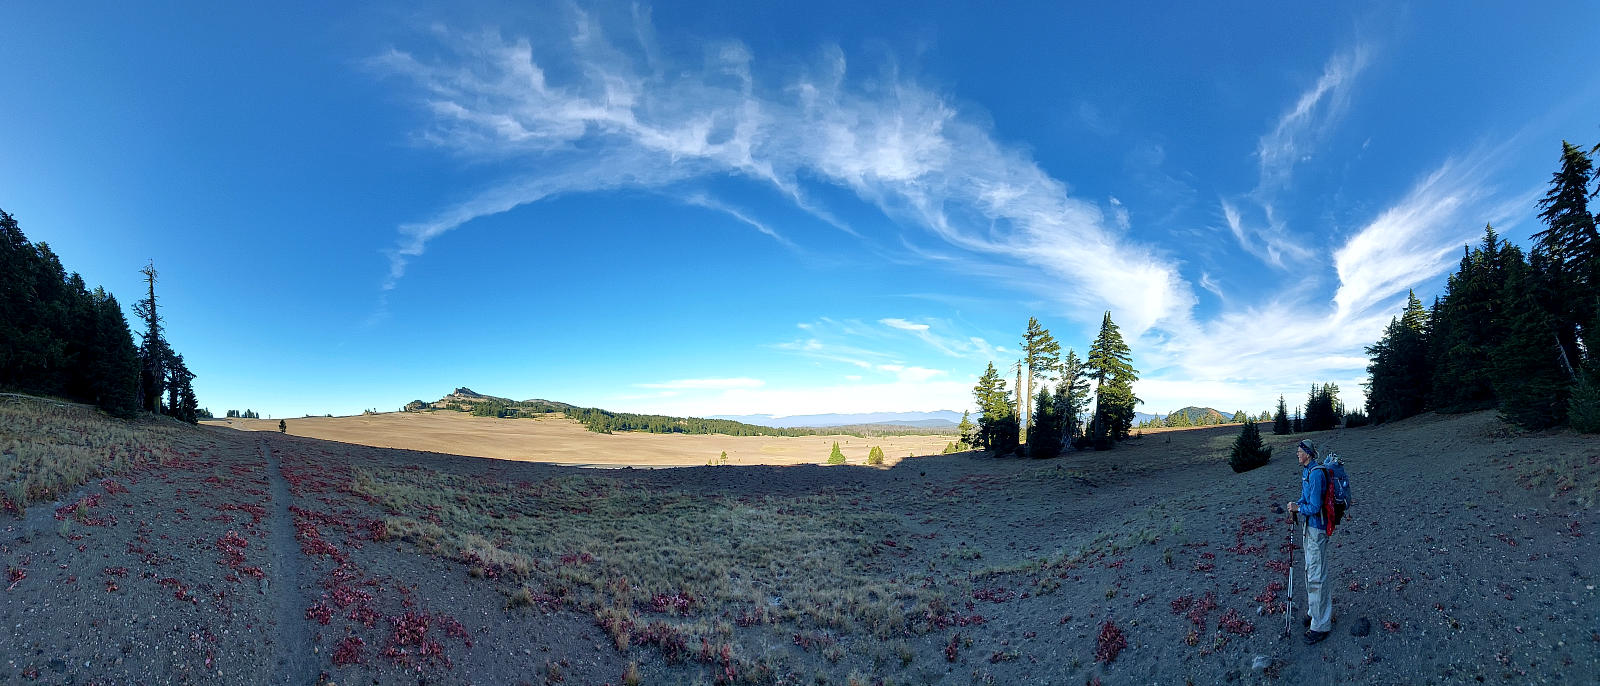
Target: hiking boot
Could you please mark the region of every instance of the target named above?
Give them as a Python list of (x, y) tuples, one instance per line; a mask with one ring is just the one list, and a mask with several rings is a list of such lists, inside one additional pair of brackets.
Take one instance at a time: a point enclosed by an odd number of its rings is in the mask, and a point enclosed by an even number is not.
[[(1308, 616), (1303, 616), (1302, 619), (1302, 626), (1307, 629), (1309, 629), (1311, 622), (1311, 618)], [(1335, 623), (1333, 618), (1330, 618), (1330, 626)]]
[(1303, 638), (1306, 645), (1314, 645), (1324, 640), (1329, 636), (1331, 632), (1322, 632), (1309, 630), (1304, 634)]

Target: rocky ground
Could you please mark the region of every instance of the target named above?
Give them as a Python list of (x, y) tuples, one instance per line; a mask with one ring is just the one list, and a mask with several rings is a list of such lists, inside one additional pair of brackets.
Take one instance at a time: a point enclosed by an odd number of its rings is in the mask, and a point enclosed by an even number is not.
[(1600, 677), (1597, 517), (1581, 481), (1538, 478), (1543, 465), (1600, 470), (1600, 441), (1568, 432), (1517, 434), (1487, 412), (1310, 435), (1345, 458), (1358, 500), (1332, 546), (1335, 634), (1315, 648), (1283, 635), (1289, 559), (1300, 569), (1286, 521), (1272, 509), (1299, 491), (1289, 437), (1267, 437), (1277, 451), (1267, 467), (1236, 475), (1224, 463), (1233, 428), (1154, 433), (1108, 452), (1071, 453), (1049, 462), (968, 453), (907, 459), (892, 467), (705, 467), (658, 470), (582, 470), (351, 445), (283, 435), (201, 427), (177, 432), (161, 460), (91, 481), (58, 502), (0, 516), (0, 677), (10, 683), (569, 683), (1004, 684), (1294, 682), (1425, 683), (1595, 683)]

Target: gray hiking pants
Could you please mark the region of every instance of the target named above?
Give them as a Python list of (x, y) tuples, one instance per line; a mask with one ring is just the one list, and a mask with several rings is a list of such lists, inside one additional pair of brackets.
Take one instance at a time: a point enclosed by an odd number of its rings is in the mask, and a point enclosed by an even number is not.
[(1331, 566), (1329, 536), (1320, 529), (1307, 526), (1304, 530), (1305, 571), (1308, 614), (1311, 620), (1310, 629), (1314, 631), (1326, 632), (1331, 630), (1332, 616), (1331, 588), (1327, 578), (1329, 566)]

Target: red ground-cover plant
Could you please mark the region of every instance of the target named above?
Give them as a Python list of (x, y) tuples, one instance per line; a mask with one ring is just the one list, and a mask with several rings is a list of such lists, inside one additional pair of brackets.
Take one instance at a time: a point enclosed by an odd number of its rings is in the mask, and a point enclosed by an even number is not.
[(27, 571), (23, 568), (7, 566), (7, 579), (9, 583), (7, 590), (9, 591), (13, 589), (23, 580), (27, 577)]
[(1283, 582), (1271, 581), (1263, 592), (1254, 597), (1255, 601), (1263, 603), (1272, 603), (1277, 600), (1277, 593), (1285, 589)]
[(305, 618), (308, 620), (313, 620), (322, 625), (328, 625), (332, 618), (332, 608), (323, 603), (319, 602), (313, 604), (305, 610)]
[(972, 592), (972, 598), (979, 600), (984, 600), (995, 603), (1003, 603), (1018, 597), (1016, 593), (1012, 590), (1000, 587), (993, 588), (982, 588)]
[(172, 577), (167, 577), (157, 580), (158, 585), (174, 589), (174, 597), (179, 600), (198, 604), (198, 600), (189, 592), (189, 587), (176, 578)]
[(1267, 518), (1264, 514), (1253, 518), (1241, 518), (1240, 525), (1240, 534), (1263, 533), (1272, 527), (1265, 522)]
[(688, 651), (686, 640), (682, 633), (676, 628), (663, 622), (652, 622), (637, 633), (640, 645), (652, 645), (657, 647), (669, 664), (677, 664), (683, 662), (686, 658)]
[(463, 641), (465, 646), (470, 648), (473, 644), (472, 640), (465, 627), (451, 615), (437, 615), (436, 620), (448, 637), (458, 638)]
[(341, 666), (363, 663), (362, 649), (366, 643), (357, 636), (347, 636), (337, 644), (331, 658), (332, 662), (335, 666)]
[(431, 640), (427, 636), (431, 618), (427, 613), (407, 612), (402, 615), (389, 618), (393, 629), (383, 654), (398, 663), (410, 664), (412, 657), (425, 658), (431, 661), (443, 660), (448, 668), (450, 661), (444, 657), (442, 647), (437, 641)]
[(1287, 575), (1291, 566), (1290, 562), (1283, 560), (1269, 560), (1264, 565), (1272, 572), (1279, 574)]
[(693, 597), (686, 593), (680, 592), (671, 595), (663, 594), (656, 594), (651, 598), (650, 608), (653, 612), (674, 614), (684, 616), (688, 615), (691, 607), (694, 603)]
[(101, 481), (100, 484), (105, 491), (107, 495), (115, 495), (119, 493), (127, 493), (131, 491), (116, 481), (108, 478)]
[(1236, 609), (1230, 608), (1218, 621), (1219, 628), (1225, 631), (1239, 635), (1249, 635), (1255, 631), (1255, 626), (1242, 618)]
[(266, 516), (265, 506), (259, 505), (232, 503), (222, 503), (224, 504), (211, 505), (212, 508), (219, 511), (240, 511), (249, 514), (252, 518), (251, 525), (259, 525)]
[(951, 662), (955, 662), (958, 657), (958, 651), (962, 635), (958, 632), (951, 637), (944, 650), (947, 661)]
[(1214, 594), (1208, 591), (1203, 597), (1190, 606), (1187, 617), (1195, 626), (1199, 630), (1203, 632), (1206, 628), (1206, 617), (1208, 613), (1218, 607)]
[(1122, 631), (1110, 618), (1103, 622), (1097, 640), (1095, 659), (1104, 664), (1108, 664), (1115, 660), (1118, 655), (1128, 644)]
[(987, 620), (981, 614), (962, 615), (958, 613), (943, 613), (935, 614), (931, 608), (925, 612), (924, 618), (933, 629), (943, 629), (952, 626), (965, 627), (971, 625), (982, 625)]

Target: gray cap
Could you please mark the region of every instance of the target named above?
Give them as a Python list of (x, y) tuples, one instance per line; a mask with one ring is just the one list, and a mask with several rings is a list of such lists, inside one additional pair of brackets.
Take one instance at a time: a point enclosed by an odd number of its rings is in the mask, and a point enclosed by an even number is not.
[(1313, 458), (1317, 458), (1317, 451), (1314, 443), (1309, 439), (1303, 439), (1298, 444), (1298, 448), (1303, 450)]

